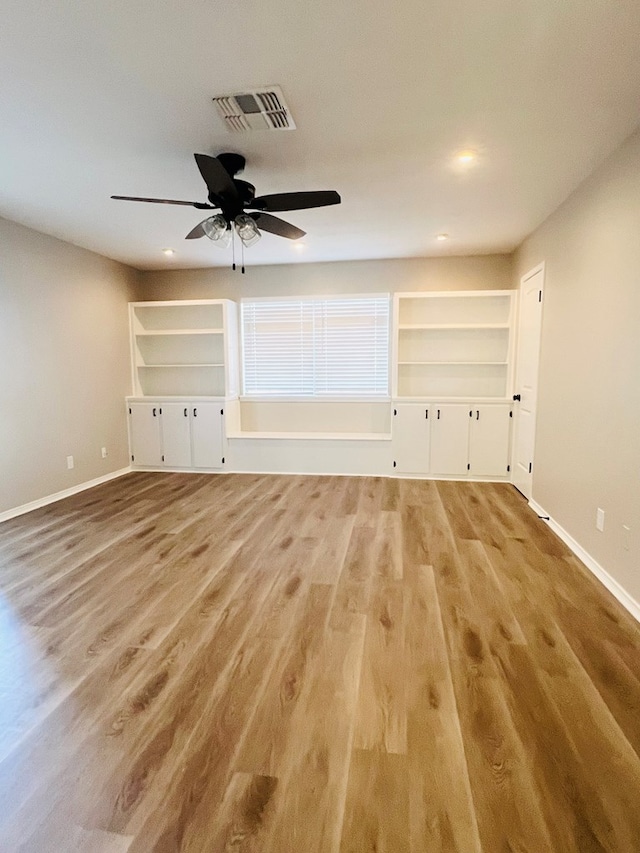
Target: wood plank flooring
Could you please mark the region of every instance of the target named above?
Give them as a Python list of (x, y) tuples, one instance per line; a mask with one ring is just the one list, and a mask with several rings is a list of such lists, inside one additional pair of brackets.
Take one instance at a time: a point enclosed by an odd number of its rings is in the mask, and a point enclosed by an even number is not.
[(640, 628), (508, 485), (363, 478), (135, 473), (0, 525), (0, 852), (5, 853), (495, 853), (638, 853), (640, 843)]

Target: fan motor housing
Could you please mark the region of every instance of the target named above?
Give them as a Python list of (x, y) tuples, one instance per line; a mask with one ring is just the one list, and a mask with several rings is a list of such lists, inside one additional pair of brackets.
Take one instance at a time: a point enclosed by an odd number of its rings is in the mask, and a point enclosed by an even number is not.
[(234, 183), (243, 202), (246, 205), (253, 201), (255, 194), (255, 186), (250, 183), (243, 180), (234, 179)]
[(244, 156), (240, 154), (231, 152), (224, 152), (216, 156), (217, 158), (231, 177), (233, 177), (244, 170), (246, 164), (246, 160)]

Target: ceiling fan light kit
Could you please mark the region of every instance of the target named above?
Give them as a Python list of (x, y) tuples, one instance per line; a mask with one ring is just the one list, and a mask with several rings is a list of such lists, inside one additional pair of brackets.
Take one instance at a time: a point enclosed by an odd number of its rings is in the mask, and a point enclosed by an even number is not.
[(256, 223), (252, 217), (246, 214), (239, 214), (234, 221), (235, 230), (245, 247), (249, 247), (257, 243), (261, 235)]
[(217, 246), (224, 248), (228, 247), (231, 241), (231, 231), (225, 219), (220, 213), (203, 221), (201, 225), (205, 235)]
[(204, 154), (194, 154), (197, 165), (208, 191), (208, 203), (166, 199), (112, 195), (112, 199), (140, 202), (181, 205), (203, 210), (220, 210), (221, 212), (201, 221), (186, 235), (186, 239), (196, 239), (206, 236), (217, 246), (226, 247), (232, 242), (233, 232), (237, 233), (244, 247), (252, 246), (260, 240), (262, 230), (291, 240), (299, 240), (307, 233), (278, 217), (271, 215), (272, 211), (287, 211), (341, 204), (341, 197), (335, 190), (321, 191), (278, 193), (256, 197), (254, 185), (235, 177), (245, 167), (245, 159), (241, 154), (225, 152), (215, 157)]

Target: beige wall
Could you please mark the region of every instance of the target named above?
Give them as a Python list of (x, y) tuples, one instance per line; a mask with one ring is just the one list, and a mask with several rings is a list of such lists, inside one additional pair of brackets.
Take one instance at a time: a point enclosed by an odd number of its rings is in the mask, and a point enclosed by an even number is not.
[[(135, 297), (136, 272), (114, 262), (0, 218), (0, 512), (16, 507), (128, 466), (128, 456), (124, 399), (130, 388), (127, 302)], [(73, 454), (76, 468), (67, 471), (66, 456)], [(100, 450), (106, 445), (109, 455), (103, 461)]]
[[(546, 262), (546, 288), (544, 305), (538, 420), (532, 497), (613, 577), (640, 602), (640, 132), (635, 134), (562, 205), (521, 247), (515, 257), (517, 278), (540, 262)], [(596, 508), (605, 509), (605, 530), (601, 533), (595, 529)], [(630, 550), (624, 550), (623, 523), (632, 526)]]
[[(249, 296), (318, 295), (345, 293), (441, 290), (510, 289), (513, 285), (512, 263), (511, 256), (499, 255), (413, 259), (400, 259), (264, 266), (250, 267), (250, 251), (245, 275), (227, 268), (175, 271), (152, 271), (140, 273), (141, 298), (150, 300), (212, 298), (238, 299)], [(212, 246), (211, 252), (221, 251)]]

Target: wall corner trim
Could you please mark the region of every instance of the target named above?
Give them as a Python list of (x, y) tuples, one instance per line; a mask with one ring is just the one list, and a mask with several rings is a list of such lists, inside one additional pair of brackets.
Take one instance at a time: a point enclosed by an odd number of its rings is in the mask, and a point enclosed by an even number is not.
[(629, 613), (640, 623), (640, 605), (591, 555), (560, 525), (541, 507), (531, 499), (528, 506), (540, 517), (548, 518), (547, 524), (552, 530), (570, 549), (574, 554), (596, 577)]
[(42, 507), (117, 478), (131, 472), (132, 468), (128, 466), (105, 475), (52, 494), (0, 513), (0, 523)]

